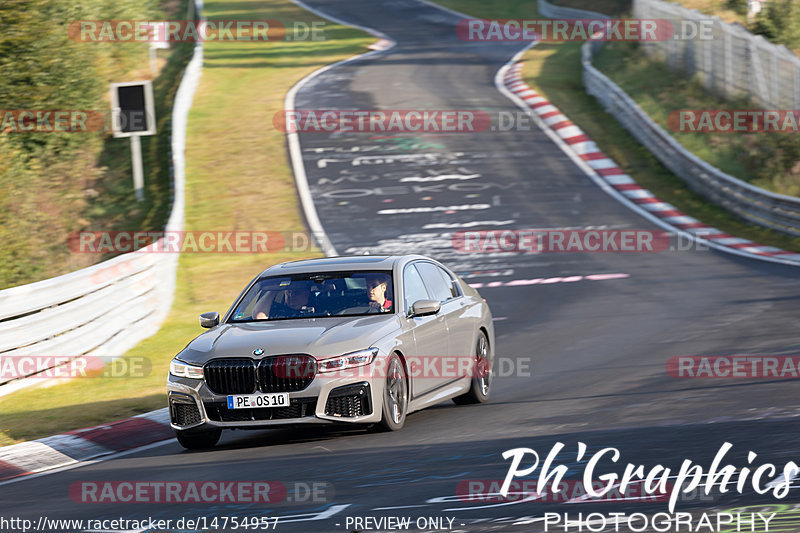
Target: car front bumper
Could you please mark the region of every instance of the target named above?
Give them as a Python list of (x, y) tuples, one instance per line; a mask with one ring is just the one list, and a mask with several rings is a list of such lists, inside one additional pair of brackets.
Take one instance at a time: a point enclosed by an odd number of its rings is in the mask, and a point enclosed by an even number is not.
[(171, 426), (177, 430), (186, 430), (210, 428), (251, 428), (272, 427), (285, 425), (342, 423), (365, 424), (380, 422), (381, 415), (384, 380), (367, 377), (329, 377), (319, 373), (303, 391), (289, 392), (290, 407), (242, 409), (227, 409), (227, 395), (216, 394), (209, 388), (204, 380), (179, 377), (170, 374), (167, 383)]

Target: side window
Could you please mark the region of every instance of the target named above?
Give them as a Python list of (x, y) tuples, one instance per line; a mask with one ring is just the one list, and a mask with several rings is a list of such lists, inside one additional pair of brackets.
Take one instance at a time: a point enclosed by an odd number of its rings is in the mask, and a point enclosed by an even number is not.
[(416, 264), (432, 298), (443, 302), (453, 297), (452, 292), (452, 284), (449, 280), (449, 275), (445, 281), (445, 273), (438, 267), (431, 263), (424, 262)]
[(448, 272), (440, 268), (439, 269), (442, 275), (448, 285), (450, 289), (452, 299), (461, 296), (461, 292), (457, 282)]
[(430, 298), (420, 275), (416, 267), (412, 264), (405, 267), (403, 275), (404, 291), (405, 297), (406, 309), (409, 310), (413, 304), (416, 301)]

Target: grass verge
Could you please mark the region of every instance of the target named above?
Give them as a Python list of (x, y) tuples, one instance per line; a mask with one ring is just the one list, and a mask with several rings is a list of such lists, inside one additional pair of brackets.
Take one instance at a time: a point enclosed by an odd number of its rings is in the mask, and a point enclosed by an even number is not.
[[(671, 131), (671, 135), (687, 149), (705, 161), (727, 173), (761, 188), (787, 195), (800, 196), (800, 144), (795, 133), (762, 132), (758, 133), (691, 132)], [(686, 109), (706, 110), (723, 109), (758, 109), (757, 105), (745, 99), (729, 102), (705, 91), (699, 79), (689, 79), (669, 71), (664, 64), (652, 61), (643, 52), (637, 43), (617, 43), (608, 43), (593, 63), (632, 97), (647, 114), (663, 128), (669, 130), (667, 117), (672, 111)]]
[(170, 49), (158, 50), (156, 73), (150, 71), (147, 45), (140, 43), (107, 42), (103, 43), (76, 42), (69, 39), (67, 29), (70, 20), (116, 18), (122, 20), (169, 20), (183, 17), (189, 0), (89, 0), (78, 3), (67, 0), (13, 0), (7, 5), (0, 3), (0, 100), (5, 109), (55, 110), (80, 109), (102, 111), (109, 109), (108, 83), (152, 79), (158, 134), (141, 139), (146, 189), (145, 201), (137, 203), (132, 190), (130, 145), (127, 139), (118, 139), (103, 131), (70, 132), (18, 132), (4, 120), (0, 131), (0, 263), (0, 289), (61, 275), (102, 261), (104, 256), (72, 252), (66, 244), (70, 233), (85, 230), (162, 230), (170, 206), (170, 107), (193, 46), (189, 43), (175, 43)]
[[(727, 211), (709, 202), (689, 189), (684, 182), (665, 167), (609, 114), (602, 107), (596, 99), (586, 93), (582, 82), (581, 43), (577, 42), (541, 43), (529, 50), (522, 58), (525, 82), (550, 101), (590, 136), (603, 151), (640, 185), (652, 191), (656, 196), (692, 216), (729, 234), (789, 250), (800, 251), (800, 239), (788, 237), (771, 230), (744, 222)], [(476, 0), (438, 0), (439, 4), (461, 11), (471, 16), (483, 18), (532, 18), (540, 16), (533, 3), (510, 0), (487, 3)], [(620, 10), (631, 4), (626, 0), (614, 0), (595, 5), (595, 10), (603, 9), (609, 15), (619, 15), (622, 11), (615, 11), (615, 5)], [(582, 0), (560, 0), (560, 4), (571, 7), (579, 7)]]
[[(301, 231), (305, 230), (285, 149), (285, 135), (271, 127), (274, 114), (282, 109), (284, 96), (290, 87), (309, 72), (362, 51), (375, 40), (364, 33), (324, 21), (324, 41), (283, 41), (264, 43), (206, 42), (204, 70), (189, 119), (187, 146), (186, 230)], [(0, 398), (0, 446), (119, 419), (166, 406), (165, 382), (170, 359), (200, 331), (196, 316), (203, 311), (226, 309), (244, 285), (259, 271), (277, 262), (321, 255), (315, 250), (266, 254), (190, 254), (180, 257), (175, 301), (169, 316), (159, 332), (126, 354), (125, 358), (144, 357), (150, 362), (150, 372), (144, 377), (79, 379), (49, 387), (28, 389)], [(209, 19), (279, 19), (292, 28), (294, 22), (322, 22), (286, 0), (218, 0), (205, 3), (205, 13)]]

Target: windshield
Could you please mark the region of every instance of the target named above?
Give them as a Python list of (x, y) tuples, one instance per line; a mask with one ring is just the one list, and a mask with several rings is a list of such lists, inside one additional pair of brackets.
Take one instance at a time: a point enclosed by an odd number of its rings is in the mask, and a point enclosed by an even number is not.
[(390, 272), (378, 271), (358, 271), (354, 272), (307, 273), (262, 278), (251, 287), (240, 301), (228, 322), (245, 322), (300, 318), (312, 318), (334, 316), (351, 316), (394, 312), (393, 280)]

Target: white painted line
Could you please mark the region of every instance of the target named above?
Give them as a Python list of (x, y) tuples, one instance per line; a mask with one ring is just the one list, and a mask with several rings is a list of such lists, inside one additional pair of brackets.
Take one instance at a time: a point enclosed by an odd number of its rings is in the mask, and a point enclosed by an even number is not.
[(505, 220), (503, 221), (474, 221), (462, 223), (433, 223), (424, 225), (422, 229), (448, 229), (467, 228), (487, 226), (502, 226), (516, 223), (516, 220)]
[(380, 39), (375, 43), (367, 47), (371, 50), (387, 50), (393, 46), (393, 42), (385, 39)]
[(556, 131), (557, 135), (563, 139), (565, 139), (585, 135), (583, 131), (579, 127), (575, 126), (570, 126), (561, 128)]
[(614, 168), (618, 166), (614, 161), (608, 158), (604, 158), (606, 159), (602, 159), (590, 160), (586, 162), (593, 168), (597, 170), (602, 169)]
[(597, 145), (592, 141), (583, 141), (585, 142), (578, 143), (571, 145), (573, 152), (579, 155), (586, 155), (592, 153), (599, 152)]
[(753, 242), (747, 239), (735, 237), (727, 237), (729, 238), (711, 239), (715, 243), (729, 246), (737, 244), (745, 244)]
[(74, 463), (76, 460), (41, 442), (37, 441), (30, 441), (4, 447), (0, 451), (0, 460), (24, 471), (29, 472), (37, 472), (49, 468), (56, 468)]
[[(545, 99), (534, 92), (537, 96), (524, 96), (523, 99), (531, 106), (533, 106), (539, 103), (547, 102), (546, 101), (546, 99)], [(524, 93), (520, 93), (520, 97), (522, 94)]]
[[(783, 473), (778, 476), (778, 477), (766, 484), (767, 488), (772, 489), (783, 484), (786, 479)], [(800, 471), (793, 468), (790, 472), (789, 481), (790, 483), (797, 478)]]
[(459, 174), (445, 174), (447, 175), (418, 177), (407, 177), (400, 179), (400, 182), (434, 182), (450, 180), (459, 180), (461, 181), (479, 178), (482, 175), (478, 174), (463, 175)]
[(700, 227), (687, 229), (686, 231), (696, 234), (699, 236), (705, 236), (722, 233), (721, 231), (715, 228), (708, 226)]
[(132, 449), (119, 452), (113, 452), (108, 455), (90, 460), (73, 462), (73, 463), (34, 473), (29, 475), (25, 475), (7, 480), (0, 481), (0, 486), (16, 483), (57, 473), (118, 458), (124, 456), (144, 451), (168, 444), (176, 442), (174, 438), (169, 439), (145, 445)]
[(616, 175), (604, 176), (605, 181), (613, 185), (632, 184), (637, 184), (629, 175), (625, 174), (618, 174)]
[(113, 452), (113, 450), (84, 438), (73, 434), (61, 434), (43, 438), (36, 441), (41, 443), (77, 461), (88, 459), (100, 455)]
[(781, 249), (769, 246), (755, 246), (751, 247), (746, 247), (742, 249), (750, 252), (758, 254), (765, 253), (770, 253), (778, 251), (781, 251)]
[(665, 217), (664, 220), (672, 224), (692, 224), (697, 223), (700, 221), (690, 216), (682, 216)]
[(459, 211), (482, 210), (489, 209), (493, 206), (489, 204), (464, 204), (466, 205), (442, 206), (424, 206), (404, 208), (384, 209), (377, 212), (378, 214), (383, 215), (411, 214), (416, 213), (442, 212), (449, 211)]
[(469, 283), (470, 286), (476, 289), (482, 289), (504, 287), (515, 287), (535, 285), (545, 285), (561, 283), (572, 283), (584, 280), (591, 281), (601, 281), (623, 279), (629, 278), (631, 274), (619, 273), (611, 274), (596, 274), (583, 276), (579, 275), (564, 277), (541, 278), (527, 279), (517, 279), (506, 281), (498, 281), (486, 283)]
[(447, 7), (436, 4), (427, 0), (416, 0), (419, 2), (427, 5), (434, 8), (447, 12), (456, 17), (460, 20), (467, 19), (471, 19), (475, 18), (463, 13)]
[(420, 504), (418, 505), (396, 506), (387, 507), (383, 507), (373, 508), (372, 510), (378, 511), (385, 510), (390, 510), (405, 509), (414, 508), (425, 507), (428, 505), (424, 504)]
[(649, 190), (643, 189), (635, 189), (629, 190), (620, 191), (622, 195), (628, 198), (634, 199), (635, 198), (646, 198), (653, 197), (653, 194)]
[(670, 204), (665, 202), (659, 202), (653, 203), (640, 204), (640, 206), (649, 211), (654, 212), (666, 211), (671, 210), (675, 210), (676, 208)]
[(545, 119), (545, 123), (551, 126), (568, 120), (567, 117), (562, 114), (559, 114), (549, 118)]
[(543, 106), (534, 109), (535, 112), (539, 115), (545, 114), (554, 111), (559, 111), (556, 107), (551, 104)]
[(630, 274), (618, 273), (613, 274), (601, 274), (587, 275), (586, 278), (587, 279), (595, 281), (599, 281), (630, 278)]
[(545, 520), (545, 517), (528, 517), (517, 520), (511, 524), (513, 525), (529, 525), (536, 522), (543, 521)]

